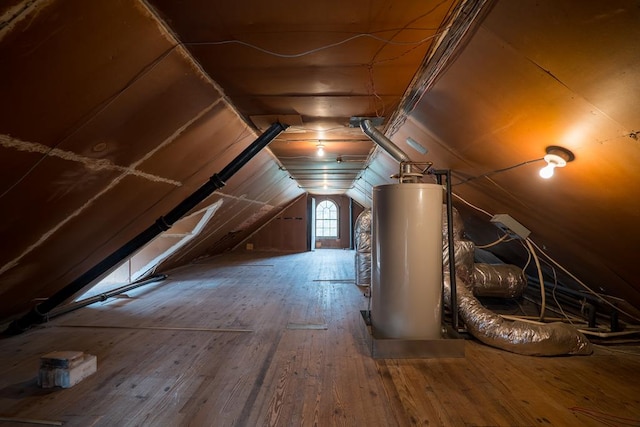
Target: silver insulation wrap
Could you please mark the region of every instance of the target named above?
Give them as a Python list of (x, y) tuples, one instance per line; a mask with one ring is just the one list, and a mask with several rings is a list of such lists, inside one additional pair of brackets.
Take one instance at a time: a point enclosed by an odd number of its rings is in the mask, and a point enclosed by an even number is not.
[(355, 256), (356, 286), (370, 286), (371, 282), (371, 253), (360, 252), (356, 252)]
[[(472, 294), (462, 280), (457, 280), (457, 301), (460, 314), (467, 327), (468, 332), (485, 344), (519, 354), (537, 356), (580, 355), (587, 355), (592, 353), (592, 347), (586, 337), (570, 325), (562, 323), (539, 324), (517, 321), (507, 321), (497, 314), (485, 308)], [(445, 273), (444, 286), (445, 302), (450, 296), (450, 287), (449, 274)]]
[[(588, 355), (593, 351), (590, 343), (585, 336), (572, 326), (564, 323), (536, 324), (520, 321), (509, 321), (484, 307), (473, 295), (507, 297), (511, 298), (521, 296), (526, 286), (526, 280), (522, 270), (518, 266), (479, 264), (474, 263), (474, 255), (475, 245), (471, 242), (463, 239), (463, 224), (457, 211), (454, 208), (454, 243), (456, 267), (456, 292), (458, 311), (466, 326), (469, 333), (485, 344), (519, 354), (541, 356), (572, 355)], [(444, 301), (450, 301), (450, 280), (448, 268), (447, 229), (446, 215), (444, 215), (443, 230)]]
[(355, 259), (356, 285), (361, 286), (370, 286), (371, 282), (371, 209), (362, 212), (356, 220), (354, 234), (354, 240), (356, 252)]
[[(473, 242), (466, 240), (456, 240), (454, 243), (454, 255), (456, 267), (456, 274), (458, 275), (468, 283), (472, 282), (474, 270), (474, 252), (475, 246)], [(448, 242), (443, 241), (443, 267), (444, 271), (449, 271), (449, 263)]]
[[(456, 209), (452, 207), (453, 221), (453, 233), (455, 241), (459, 241), (463, 239), (464, 235), (464, 224), (462, 219), (459, 213)], [(443, 238), (443, 242), (446, 242), (448, 239), (448, 235), (447, 226), (448, 228), (447, 220), (447, 216), (446, 205), (443, 205), (442, 209), (443, 215), (443, 227), (442, 232)]]
[(356, 251), (361, 252), (371, 252), (371, 222), (372, 218), (370, 209), (364, 211), (360, 214), (356, 220), (355, 225), (354, 238)]
[(516, 298), (522, 296), (527, 284), (527, 281), (521, 268), (513, 265), (498, 265), (479, 263), (474, 263), (472, 272), (473, 292), (474, 296), (498, 297), (507, 298)]

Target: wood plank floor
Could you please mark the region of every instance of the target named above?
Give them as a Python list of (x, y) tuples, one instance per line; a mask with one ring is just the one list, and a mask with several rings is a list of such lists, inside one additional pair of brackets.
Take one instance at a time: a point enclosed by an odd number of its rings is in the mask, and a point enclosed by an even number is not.
[[(15, 419), (58, 421), (67, 426), (241, 426), (267, 425), (370, 426), (440, 425), (449, 426), (565, 426), (640, 425), (640, 356), (597, 347), (593, 356), (541, 358), (522, 356), (492, 349), (469, 339), (465, 359), (374, 360), (370, 357), (359, 311), (368, 306), (361, 290), (354, 285), (354, 252), (328, 249), (298, 254), (258, 253), (230, 253), (171, 271), (169, 280), (128, 292), (128, 297), (111, 300), (57, 318), (22, 335), (0, 340), (0, 420), (0, 426), (25, 426)], [(98, 372), (70, 389), (40, 389), (35, 385), (40, 355), (57, 350), (78, 350), (98, 356)]]

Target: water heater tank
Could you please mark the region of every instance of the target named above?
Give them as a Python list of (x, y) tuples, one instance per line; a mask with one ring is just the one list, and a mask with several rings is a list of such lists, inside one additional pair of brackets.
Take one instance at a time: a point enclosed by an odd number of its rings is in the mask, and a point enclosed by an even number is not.
[(437, 339), (441, 338), (442, 262), (442, 218), (443, 186), (434, 184), (407, 183), (377, 186), (373, 190), (372, 227), (372, 247), (371, 320), (374, 333), (380, 338), (414, 339)]

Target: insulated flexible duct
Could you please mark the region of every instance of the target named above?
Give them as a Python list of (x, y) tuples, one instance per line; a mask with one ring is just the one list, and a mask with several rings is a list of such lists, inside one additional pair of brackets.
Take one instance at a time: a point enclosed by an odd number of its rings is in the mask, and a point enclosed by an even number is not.
[[(517, 296), (521, 294), (526, 284), (522, 275), (522, 270), (515, 266), (478, 264), (468, 265), (473, 258), (474, 246), (472, 242), (463, 239), (463, 229), (459, 214), (454, 209), (453, 225), (456, 268), (456, 299), (458, 310), (470, 334), (485, 344), (519, 354), (541, 356), (572, 355), (587, 355), (592, 353), (592, 347), (586, 337), (572, 326), (563, 323), (535, 324), (518, 321), (508, 321), (483, 306), (474, 296), (475, 292), (497, 295), (497, 294)], [(444, 289), (445, 301), (450, 301), (450, 280), (448, 263), (444, 261)], [(446, 243), (447, 222), (443, 220), (443, 242)], [(447, 258), (448, 252), (444, 249), (442, 258)]]
[(477, 296), (510, 298), (517, 298), (522, 296), (527, 284), (525, 276), (521, 268), (513, 265), (498, 265), (479, 263), (474, 263), (472, 277), (473, 281), (473, 294)]
[[(469, 333), (482, 342), (488, 345), (515, 353), (536, 356), (578, 355), (587, 355), (592, 353), (592, 346), (585, 336), (570, 325), (559, 322), (541, 325), (517, 321), (507, 321), (497, 314), (487, 309), (476, 299), (463, 281), (458, 278), (457, 283), (457, 299), (459, 311)], [(445, 272), (444, 285), (444, 295), (449, 296), (450, 283), (449, 274)]]

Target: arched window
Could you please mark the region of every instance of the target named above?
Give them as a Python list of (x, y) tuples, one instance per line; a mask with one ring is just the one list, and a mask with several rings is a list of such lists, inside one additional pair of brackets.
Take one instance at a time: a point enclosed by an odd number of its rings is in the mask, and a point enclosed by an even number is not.
[(324, 200), (317, 205), (316, 210), (316, 236), (321, 238), (324, 237), (329, 237), (338, 238), (338, 210), (336, 204), (329, 200)]

